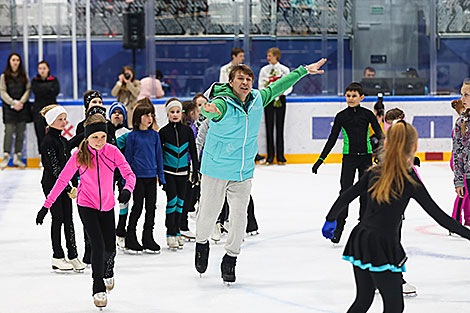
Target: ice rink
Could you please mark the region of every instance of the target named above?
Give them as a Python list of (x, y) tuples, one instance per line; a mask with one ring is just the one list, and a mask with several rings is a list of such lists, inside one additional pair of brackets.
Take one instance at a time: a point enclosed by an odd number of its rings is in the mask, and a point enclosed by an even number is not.
[[(116, 260), (115, 273), (116, 287), (108, 296), (108, 306), (104, 312), (206, 313), (211, 312), (238, 313), (313, 312), (334, 313), (345, 312), (356, 296), (351, 264), (341, 259), (342, 251), (350, 231), (357, 222), (358, 212), (358, 200), (352, 204), (341, 244), (335, 247), (320, 234), (327, 212), (338, 195), (340, 164), (326, 164), (321, 167), (318, 175), (311, 174), (311, 165), (257, 166), (252, 193), (260, 232), (258, 236), (246, 238), (236, 267), (237, 283), (229, 287), (223, 285), (220, 276), (220, 263), (224, 252), (223, 243), (212, 244), (208, 271), (200, 278), (194, 267), (194, 243), (187, 243), (181, 251), (168, 251), (165, 242), (164, 216), (166, 196), (162, 190), (158, 190), (158, 203), (155, 239), (163, 247), (160, 255), (129, 255), (119, 251)], [(0, 312), (96, 312), (91, 295), (91, 267), (83, 273), (58, 274), (51, 271), (50, 214), (42, 226), (35, 226), (35, 218), (45, 199), (40, 184), (42, 170), (11, 170), (0, 171), (0, 265)], [(403, 230), (403, 244), (408, 255), (406, 280), (418, 288), (418, 297), (405, 299), (405, 312), (421, 313), (426, 312), (453, 313), (470, 312), (470, 242), (457, 236), (449, 236), (447, 231), (439, 226), (412, 200), (407, 210)], [(447, 163), (424, 163), (417, 169), (430, 193), (443, 210), (450, 215), (455, 197), (451, 171)], [(76, 209), (73, 215), (80, 258), (83, 254), (83, 229)], [(376, 295), (374, 303), (369, 312), (382, 312), (381, 295)], [(195, 222), (190, 219), (190, 228), (195, 232)], [(141, 217), (139, 224), (140, 230), (143, 222)]]

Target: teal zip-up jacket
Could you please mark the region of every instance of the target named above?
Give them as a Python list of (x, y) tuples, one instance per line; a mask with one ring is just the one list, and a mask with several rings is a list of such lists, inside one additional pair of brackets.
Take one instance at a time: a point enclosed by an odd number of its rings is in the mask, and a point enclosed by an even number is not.
[(214, 103), (222, 115), (201, 111), (204, 116), (211, 119), (202, 157), (201, 173), (211, 177), (224, 180), (243, 181), (253, 177), (255, 163), (254, 159), (258, 150), (257, 138), (263, 113), (263, 108), (307, 74), (307, 70), (301, 66), (289, 74), (270, 85), (266, 88), (261, 90), (252, 89), (244, 103), (234, 95), (229, 84), (217, 84), (212, 87), (210, 101)]

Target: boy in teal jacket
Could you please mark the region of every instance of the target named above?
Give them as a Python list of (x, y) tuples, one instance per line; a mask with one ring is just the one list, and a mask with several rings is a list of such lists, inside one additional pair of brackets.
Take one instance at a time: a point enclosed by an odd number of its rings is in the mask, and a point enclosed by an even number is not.
[(203, 152), (201, 168), (202, 177), (201, 186), (200, 209), (197, 221), (196, 234), (196, 249), (195, 266), (199, 273), (204, 273), (207, 268), (209, 249), (208, 237), (210, 236), (226, 195), (230, 206), (230, 224), (228, 237), (225, 247), (226, 253), (222, 260), (221, 269), (224, 282), (231, 283), (235, 281), (235, 264), (245, 232), (247, 220), (246, 210), (249, 200), (256, 156), (258, 149), (257, 139), (264, 107), (307, 74), (320, 74), (325, 71), (319, 69), (327, 60), (322, 59), (307, 66), (300, 66), (289, 74), (262, 90), (252, 89), (254, 75), (251, 69), (245, 65), (234, 66), (229, 75), (229, 83), (223, 84), (214, 84), (209, 91), (210, 102), (203, 105), (202, 114), (210, 120), (210, 125)]

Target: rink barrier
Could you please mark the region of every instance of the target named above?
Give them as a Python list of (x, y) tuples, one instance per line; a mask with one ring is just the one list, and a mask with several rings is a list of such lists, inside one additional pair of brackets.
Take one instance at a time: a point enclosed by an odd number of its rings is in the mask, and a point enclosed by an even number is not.
[[(287, 104), (284, 135), (285, 155), (288, 164), (313, 164), (317, 159), (325, 144), (330, 132), (335, 114), (346, 107), (345, 97), (287, 97)], [(419, 138), (418, 145), (418, 155), (423, 162), (430, 161), (449, 161), (452, 147), (451, 132), (458, 114), (451, 108), (450, 102), (459, 96), (408, 96), (384, 97), (385, 110), (398, 107), (405, 111), (406, 121), (410, 123), (417, 129)], [(84, 106), (81, 100), (58, 99), (58, 103), (64, 106), (68, 113), (68, 123), (63, 134), (68, 140), (75, 135), (75, 127), (84, 117)], [(28, 122), (25, 137), (25, 143), (23, 151), (24, 160), (29, 168), (38, 168), (39, 160), (37, 145), (33, 124)], [(155, 104), (157, 124), (161, 127), (167, 124), (166, 114), (164, 104), (168, 98), (151, 100)], [(340, 163), (342, 158), (342, 134), (341, 133), (336, 143), (325, 163)], [(259, 131), (258, 146), (260, 154), (266, 154), (265, 125), (263, 120)], [(377, 100), (377, 97), (366, 97), (361, 106), (371, 109)], [(108, 107), (116, 100), (104, 98), (104, 105)], [(4, 123), (0, 123), (0, 134), (3, 134)], [(3, 136), (0, 135), (0, 145), (3, 145)], [(181, 97), (181, 100), (190, 99)]]

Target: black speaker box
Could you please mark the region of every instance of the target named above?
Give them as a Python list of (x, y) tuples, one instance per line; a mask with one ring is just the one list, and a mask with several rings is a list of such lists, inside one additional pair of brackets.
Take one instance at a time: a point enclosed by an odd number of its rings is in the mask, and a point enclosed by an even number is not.
[(143, 11), (136, 13), (123, 13), (123, 49), (141, 49), (145, 48), (145, 14)]

